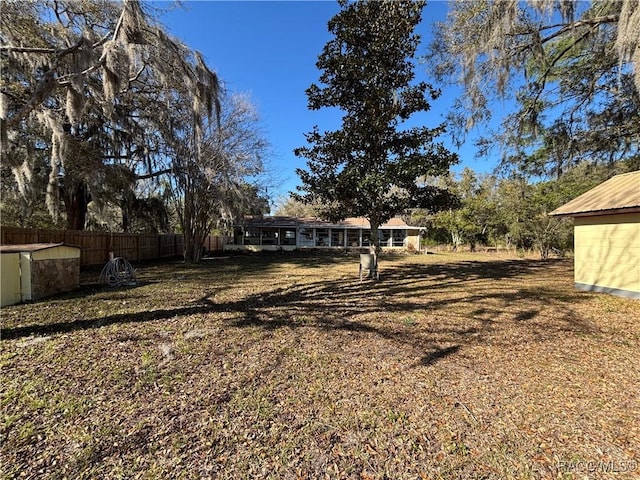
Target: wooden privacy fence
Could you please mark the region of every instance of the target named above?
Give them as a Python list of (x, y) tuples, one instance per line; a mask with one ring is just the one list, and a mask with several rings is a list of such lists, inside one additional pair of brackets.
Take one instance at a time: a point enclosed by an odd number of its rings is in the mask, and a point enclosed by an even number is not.
[[(155, 235), (63, 230), (48, 230), (5, 227), (0, 227), (0, 244), (61, 243), (77, 246), (81, 248), (81, 266), (105, 264), (109, 259), (110, 251), (117, 257), (123, 257), (131, 262), (179, 257), (183, 255), (184, 239), (182, 234), (167, 234)], [(221, 251), (223, 247), (223, 237), (210, 236), (205, 240), (204, 247), (206, 251)]]

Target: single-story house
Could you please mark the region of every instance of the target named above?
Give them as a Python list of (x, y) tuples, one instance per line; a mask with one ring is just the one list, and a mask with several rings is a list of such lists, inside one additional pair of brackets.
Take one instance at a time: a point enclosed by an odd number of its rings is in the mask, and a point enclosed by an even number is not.
[(81, 248), (74, 246), (66, 245), (62, 243), (39, 243), (35, 244), (7, 245), (0, 246), (1, 296), (1, 306), (16, 304), (24, 301), (35, 300), (51, 295), (72, 290), (79, 286), (80, 276), (80, 260)]
[[(238, 250), (252, 251), (273, 250), (290, 250), (315, 248), (330, 249), (355, 249), (369, 247), (370, 226), (368, 221), (362, 217), (350, 218), (334, 223), (314, 218), (301, 218), (281, 216), (267, 216), (263, 217), (246, 217), (242, 225), (235, 226), (233, 236), (228, 237), (223, 249), (227, 251)], [(379, 227), (379, 246), (385, 249), (410, 249), (419, 250), (420, 234), (421, 228), (407, 225), (401, 218), (393, 218)]]
[(640, 170), (615, 176), (550, 213), (550, 215), (574, 217), (574, 279), (576, 288), (589, 291), (604, 292), (621, 296), (640, 299)]

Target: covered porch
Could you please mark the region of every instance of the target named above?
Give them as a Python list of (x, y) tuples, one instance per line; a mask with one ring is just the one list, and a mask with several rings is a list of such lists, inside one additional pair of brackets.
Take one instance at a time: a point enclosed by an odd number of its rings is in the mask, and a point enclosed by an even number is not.
[[(361, 218), (350, 218), (338, 223), (333, 223), (320, 220), (289, 217), (264, 217), (246, 219), (244, 224), (235, 226), (233, 236), (229, 237), (224, 250), (246, 250), (250, 251), (273, 250), (290, 250), (311, 248), (332, 249), (357, 249), (370, 247), (370, 227), (367, 221)], [(420, 228), (408, 226), (400, 219), (393, 219), (379, 228), (379, 247), (386, 249), (412, 249), (419, 250)]]

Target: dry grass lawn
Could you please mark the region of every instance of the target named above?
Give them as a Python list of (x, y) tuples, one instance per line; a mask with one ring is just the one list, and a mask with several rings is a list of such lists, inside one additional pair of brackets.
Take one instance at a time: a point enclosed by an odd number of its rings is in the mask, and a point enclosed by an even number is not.
[(5, 478), (182, 478), (367, 479), (640, 478), (640, 301), (574, 291), (571, 260), (512, 259), (466, 254), (448, 254), (383, 257), (380, 282), (358, 282), (356, 258), (275, 254), (211, 259), (192, 267), (179, 263), (139, 266), (137, 287), (118, 289), (88, 285), (73, 294), (2, 309), (1, 471)]

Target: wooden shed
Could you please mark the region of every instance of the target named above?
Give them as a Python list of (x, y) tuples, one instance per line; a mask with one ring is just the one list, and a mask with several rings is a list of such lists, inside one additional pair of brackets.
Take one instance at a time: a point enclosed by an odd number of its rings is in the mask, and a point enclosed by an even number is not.
[(37, 244), (11, 245), (0, 245), (1, 297), (1, 306), (9, 305), (31, 300), (36, 300), (51, 295), (72, 290), (79, 286), (81, 248), (60, 243), (39, 243)]
[(550, 213), (550, 215), (574, 217), (574, 279), (576, 288), (589, 291), (603, 292), (621, 296), (640, 299), (640, 171), (615, 176)]

